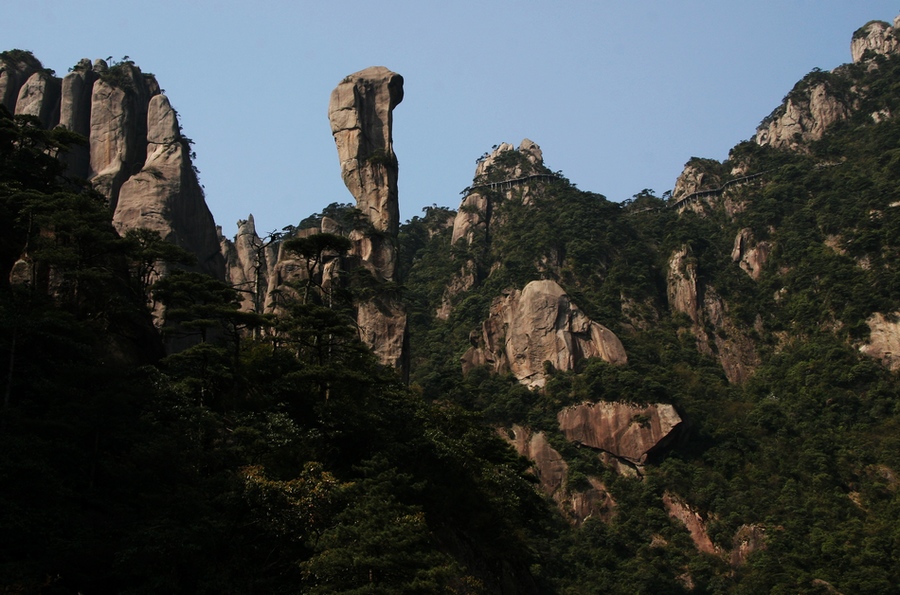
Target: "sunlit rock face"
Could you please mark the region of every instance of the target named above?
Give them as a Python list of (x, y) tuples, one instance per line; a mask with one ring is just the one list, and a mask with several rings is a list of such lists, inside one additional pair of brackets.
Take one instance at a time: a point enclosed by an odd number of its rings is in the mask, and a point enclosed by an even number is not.
[(162, 238), (186, 249), (197, 257), (199, 269), (224, 279), (224, 261), (221, 254), (214, 220), (206, 204), (203, 191), (192, 168), (189, 145), (181, 134), (176, 113), (165, 95), (156, 94), (147, 103), (146, 140), (142, 139), (146, 161), (138, 172), (126, 178), (120, 189), (113, 220), (115, 226), (122, 234), (130, 229), (145, 228), (159, 232)]
[(821, 139), (827, 129), (837, 122), (848, 118), (852, 114), (853, 105), (847, 102), (846, 98), (835, 95), (827, 84), (821, 83), (807, 86), (788, 96), (784, 103), (757, 131), (755, 139), (759, 145), (796, 150), (801, 150), (811, 142)]
[(162, 238), (185, 249), (197, 257), (197, 269), (224, 280), (224, 261), (220, 253), (217, 230), (192, 164), (189, 142), (181, 133), (177, 115), (153, 75), (145, 74), (129, 60), (111, 66), (103, 60), (81, 59), (63, 79), (55, 77), (33, 56), (23, 53), (0, 63), (0, 98), (11, 112), (37, 117), (47, 129), (60, 125), (87, 138), (87, 145), (73, 148), (61, 158), (67, 166), (67, 175), (89, 180), (95, 189), (107, 198), (115, 228), (122, 234), (132, 229), (145, 228), (158, 232)]
[(545, 361), (555, 370), (572, 370), (577, 362), (585, 358), (598, 357), (612, 364), (627, 364), (627, 356), (621, 342), (612, 331), (587, 317), (569, 298), (563, 289), (553, 280), (538, 280), (528, 284), (521, 290), (513, 290), (496, 299), (492, 305), (489, 318), (482, 325), (481, 335), (473, 337), (473, 345), (463, 357), (463, 367), (465, 372), (479, 365), (489, 365), (498, 373), (511, 372), (521, 383), (534, 388), (543, 386), (546, 380)]
[[(371, 225), (371, 230), (356, 230), (351, 233), (352, 246), (351, 253), (372, 275), (377, 283), (392, 283), (397, 281), (399, 216), (399, 206), (397, 185), (398, 165), (392, 142), (392, 111), (403, 100), (403, 77), (378, 65), (347, 76), (332, 92), (328, 109), (328, 114), (345, 185), (356, 200), (357, 206)], [(374, 352), (382, 363), (401, 369), (405, 369), (407, 334), (406, 311), (398, 298), (386, 289), (359, 305), (357, 321), (361, 338)]]
[(854, 63), (858, 63), (869, 57), (877, 55), (890, 55), (898, 52), (900, 48), (900, 43), (898, 39), (896, 26), (900, 17), (896, 17), (894, 25), (881, 21), (873, 21), (863, 26), (854, 33), (851, 42), (851, 56)]
[(881, 313), (875, 313), (868, 318), (866, 322), (870, 330), (868, 341), (859, 348), (860, 352), (879, 361), (890, 370), (900, 370), (900, 312), (896, 312), (887, 316)]

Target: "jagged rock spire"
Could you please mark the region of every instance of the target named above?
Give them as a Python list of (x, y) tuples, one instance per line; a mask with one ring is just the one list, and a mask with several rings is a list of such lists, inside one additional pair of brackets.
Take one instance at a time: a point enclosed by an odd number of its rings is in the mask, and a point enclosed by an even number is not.
[[(397, 186), (398, 166), (392, 143), (392, 111), (403, 99), (403, 78), (385, 67), (375, 66), (345, 77), (331, 93), (328, 114), (341, 166), (341, 175), (348, 189), (356, 200), (357, 206), (371, 224), (371, 230), (356, 230), (350, 235), (353, 242), (352, 254), (359, 259), (359, 264), (369, 270), (378, 282), (397, 282), (397, 252), (399, 225), (399, 204)], [(397, 298), (385, 291), (358, 306), (357, 322), (362, 340), (370, 347), (384, 364), (403, 369), (406, 359), (405, 347), (407, 330), (405, 309)]]

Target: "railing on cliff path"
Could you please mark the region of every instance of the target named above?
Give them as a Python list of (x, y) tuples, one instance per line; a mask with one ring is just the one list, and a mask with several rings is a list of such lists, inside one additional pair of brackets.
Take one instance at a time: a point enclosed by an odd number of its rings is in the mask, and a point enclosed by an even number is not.
[(507, 190), (518, 185), (535, 180), (549, 182), (557, 181), (562, 179), (561, 175), (553, 174), (534, 174), (532, 175), (499, 181), (480, 184), (465, 188), (461, 193), (466, 196), (480, 189), (501, 190)]
[(649, 207), (642, 209), (633, 211), (627, 214), (632, 215), (649, 211), (659, 211), (665, 209), (677, 209), (695, 202), (702, 198), (713, 196), (720, 196), (724, 191), (733, 186), (745, 183), (769, 173), (774, 170), (768, 170), (734, 179), (728, 181), (718, 188), (695, 191), (689, 194), (675, 202), (661, 207)]

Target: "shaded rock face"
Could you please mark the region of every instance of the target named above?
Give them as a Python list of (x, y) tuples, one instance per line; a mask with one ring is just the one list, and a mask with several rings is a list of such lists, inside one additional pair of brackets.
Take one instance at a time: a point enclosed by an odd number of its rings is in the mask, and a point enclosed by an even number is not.
[[(687, 315), (692, 323), (692, 331), (696, 338), (699, 352), (718, 358), (728, 380), (733, 383), (742, 383), (751, 375), (760, 362), (754, 343), (743, 329), (736, 326), (728, 315), (728, 306), (712, 286), (704, 286), (698, 282), (696, 266), (689, 254), (689, 250), (686, 246), (674, 252), (670, 258), (667, 273), (667, 292), (670, 308)], [(711, 334), (707, 332), (708, 325), (716, 331)]]
[(898, 52), (900, 45), (896, 28), (899, 17), (895, 21), (894, 25), (881, 21), (873, 21), (863, 26), (854, 33), (851, 42), (851, 55), (853, 63), (858, 63), (869, 57), (876, 55), (890, 55)]
[(271, 273), (277, 262), (277, 246), (260, 238), (256, 230), (252, 213), (247, 220), (237, 221), (238, 231), (233, 241), (229, 241), (222, 235), (221, 228), (217, 229), (219, 236), (220, 249), (224, 258), (225, 276), (230, 285), (237, 289), (241, 298), (241, 310), (261, 313), (266, 311), (266, 302), (269, 296)]
[(514, 424), (509, 432), (501, 431), (501, 435), (514, 447), (518, 454), (532, 460), (534, 473), (539, 481), (541, 491), (555, 501), (562, 512), (578, 525), (588, 518), (597, 517), (606, 520), (612, 517), (616, 504), (601, 481), (595, 477), (588, 477), (589, 488), (585, 490), (570, 490), (568, 484), (568, 465), (559, 452), (552, 448), (543, 432), (535, 432)]
[(477, 366), (488, 364), (498, 373), (510, 372), (522, 383), (530, 387), (542, 387), (545, 382), (544, 362), (548, 362), (557, 370), (571, 370), (580, 359), (599, 357), (612, 364), (627, 364), (627, 356), (621, 343), (612, 331), (588, 318), (569, 299), (562, 288), (552, 280), (531, 281), (522, 291), (514, 290), (496, 299), (492, 305), (489, 318), (483, 323), (480, 336), (473, 337), (473, 346), (463, 356), (464, 373)]
[(674, 436), (674, 430), (683, 422), (672, 405), (664, 404), (638, 405), (616, 402), (599, 402), (595, 403), (584, 403), (564, 409), (558, 413), (557, 418), (561, 430), (568, 440), (604, 451), (635, 466), (642, 466), (649, 454), (665, 446)]
[(730, 562), (733, 568), (737, 568), (744, 565), (751, 554), (757, 551), (766, 549), (767, 543), (767, 539), (765, 527), (754, 524), (742, 525), (735, 534), (733, 538), (730, 556)]
[(767, 261), (771, 250), (770, 243), (765, 241), (757, 242), (752, 232), (749, 228), (744, 228), (736, 236), (732, 253), (732, 261), (736, 263), (754, 280), (758, 280)]
[[(328, 115), (337, 150), (344, 182), (372, 227), (372, 231), (353, 231), (350, 237), (353, 244), (351, 252), (358, 264), (366, 268), (378, 282), (396, 282), (398, 261), (399, 204), (397, 186), (398, 166), (392, 143), (392, 111), (403, 99), (403, 78), (385, 67), (371, 67), (346, 77), (332, 92), (329, 104)], [(397, 297), (385, 291), (376, 294), (371, 300), (358, 305), (357, 321), (361, 338), (375, 353), (383, 364), (403, 369), (406, 365), (407, 323), (405, 308)]]
[(860, 352), (879, 361), (893, 371), (900, 370), (900, 313), (894, 313), (890, 318), (881, 313), (875, 313), (866, 320), (871, 332), (867, 343), (859, 347)]
[[(97, 77), (89, 60), (83, 58), (72, 72), (68, 73), (62, 80), (61, 89), (59, 124), (87, 138), (90, 134), (92, 90)], [(68, 154), (63, 157), (69, 172), (79, 177), (87, 178), (90, 161), (90, 146), (71, 147)]]

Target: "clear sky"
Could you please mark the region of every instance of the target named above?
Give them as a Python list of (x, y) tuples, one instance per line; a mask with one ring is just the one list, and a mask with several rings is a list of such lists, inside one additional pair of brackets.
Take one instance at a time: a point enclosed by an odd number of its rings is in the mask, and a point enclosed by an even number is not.
[(236, 233), (235, 222), (253, 212), (261, 233), (292, 224), (332, 202), (353, 201), (343, 184), (327, 118), (329, 93), (344, 76), (373, 65), (384, 65), (405, 77), (405, 99), (394, 111), (394, 148), (400, 162), (400, 216), (405, 221), (432, 204), (457, 208), (461, 190), (470, 184), (477, 158), (493, 145), (530, 138), (542, 146), (546, 166), (563, 173), (579, 187), (621, 202), (647, 187), (661, 194), (672, 187), (685, 162), (692, 156), (724, 159), (732, 146), (748, 138), (797, 81), (814, 68), (830, 69), (848, 61), (852, 32), (872, 19), (892, 21), (900, 10), (900, 3), (877, 0), (558, 0), (554, 1), (460, 0), (275, 1), (187, 0), (104, 1), (34, 0), (4, 16), (3, 49), (28, 49), (61, 76), (81, 58), (131, 57), (143, 71), (154, 73), (180, 115), (185, 134), (193, 139), (209, 206), (228, 237)]

